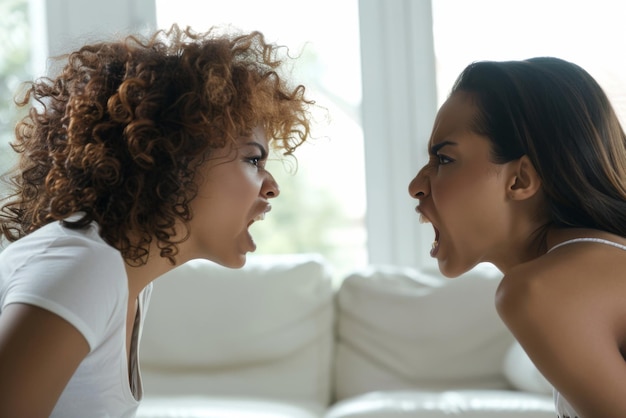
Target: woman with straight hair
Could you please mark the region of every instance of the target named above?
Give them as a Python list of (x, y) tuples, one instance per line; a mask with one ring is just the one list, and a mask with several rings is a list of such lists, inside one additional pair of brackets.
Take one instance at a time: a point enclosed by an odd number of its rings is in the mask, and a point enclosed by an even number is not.
[(439, 110), (428, 145), (429, 161), (409, 184), (409, 194), (420, 201), (416, 209), (422, 218), (432, 224), (436, 236), (431, 251), (445, 277), (457, 277), (481, 262), (493, 262), (504, 274), (496, 294), (495, 303), (500, 316), (540, 371), (553, 386), (557, 413), (560, 418), (626, 417), (626, 206), (626, 138), (617, 116), (606, 94), (595, 80), (578, 65), (554, 57), (539, 57), (518, 61), (472, 63), (460, 74), (447, 100)]

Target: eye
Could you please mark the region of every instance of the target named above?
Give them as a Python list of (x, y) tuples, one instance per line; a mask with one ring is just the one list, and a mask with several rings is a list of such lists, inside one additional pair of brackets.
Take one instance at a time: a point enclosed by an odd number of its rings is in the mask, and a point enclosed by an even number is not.
[(439, 165), (445, 165), (454, 162), (454, 160), (447, 156), (443, 154), (437, 154), (436, 157), (437, 161)]
[(265, 164), (264, 165), (265, 161), (264, 158), (261, 156), (252, 156), (254, 157), (250, 157), (246, 158), (246, 161), (252, 165), (259, 168), (263, 168)]

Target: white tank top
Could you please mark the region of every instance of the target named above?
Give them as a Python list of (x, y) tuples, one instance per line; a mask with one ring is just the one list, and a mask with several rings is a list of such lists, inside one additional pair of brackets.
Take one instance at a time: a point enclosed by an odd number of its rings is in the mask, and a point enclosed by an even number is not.
[[(554, 390), (553, 392), (555, 405), (558, 418), (578, 418), (579, 416), (574, 409), (558, 391)], [(594, 242), (609, 245), (626, 251), (626, 246), (615, 242), (599, 238), (592, 238), (577, 238), (565, 241), (558, 244), (549, 249), (548, 252), (552, 251), (555, 249), (568, 244), (580, 242)]]
[(548, 252), (550, 252), (557, 248), (568, 244), (580, 242), (592, 242), (601, 243), (616, 247), (626, 251), (626, 245), (619, 244), (605, 239), (587, 237), (589, 238), (578, 238), (567, 240), (556, 245), (549, 249)]

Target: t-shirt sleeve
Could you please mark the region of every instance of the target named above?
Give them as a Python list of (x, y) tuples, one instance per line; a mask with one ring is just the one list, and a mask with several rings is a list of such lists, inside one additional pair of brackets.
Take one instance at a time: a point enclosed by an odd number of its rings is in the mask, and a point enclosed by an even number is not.
[(6, 290), (2, 308), (10, 303), (24, 303), (40, 307), (56, 314), (74, 326), (85, 337), (92, 351), (106, 335), (111, 319), (119, 309), (126, 309), (127, 281), (121, 257), (118, 252), (102, 243), (93, 241), (83, 237), (67, 236), (56, 238), (43, 247), (40, 242), (19, 250), (26, 251), (31, 247), (28, 257), (18, 256), (24, 260), (16, 263), (8, 273)]

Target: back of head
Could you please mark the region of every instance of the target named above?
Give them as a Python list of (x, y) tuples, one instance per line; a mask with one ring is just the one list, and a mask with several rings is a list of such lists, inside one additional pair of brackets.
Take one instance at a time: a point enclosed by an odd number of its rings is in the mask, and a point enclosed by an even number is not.
[(452, 92), (462, 91), (469, 93), (478, 110), (472, 129), (477, 133), (487, 136), (492, 142), (494, 162), (502, 163), (528, 155), (540, 176), (549, 211), (550, 223), (560, 227), (584, 227), (604, 230), (626, 236), (626, 139), (615, 112), (602, 88), (585, 70), (574, 64), (557, 58), (541, 57), (520, 61), (495, 62), (487, 61), (470, 64), (457, 79)]

